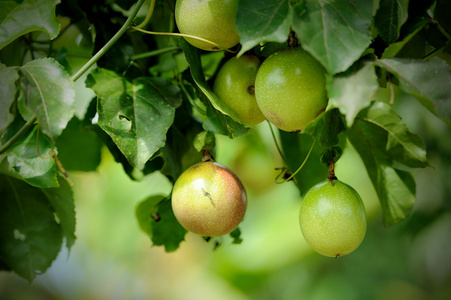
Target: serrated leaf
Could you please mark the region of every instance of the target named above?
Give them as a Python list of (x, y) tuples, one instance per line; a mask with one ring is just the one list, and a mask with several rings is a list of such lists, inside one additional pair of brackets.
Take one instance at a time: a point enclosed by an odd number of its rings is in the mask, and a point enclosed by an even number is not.
[(249, 129), (249, 128), (244, 127), (239, 123), (235, 121), (230, 117), (226, 115), (215, 109), (211, 103), (207, 101), (205, 105), (206, 105), (206, 113), (207, 117), (203, 125), (204, 129), (212, 132), (218, 134), (225, 135), (232, 139), (244, 135)]
[(320, 146), (324, 149), (326, 149), (336, 145), (339, 141), (338, 137), (339, 133), (343, 131), (345, 127), (341, 119), (338, 109), (333, 109), (325, 112), (320, 115), (306, 127), (303, 131), (303, 133), (308, 134), (315, 138)]
[(67, 238), (66, 239), (66, 246), (69, 250), (74, 243), (76, 238), (75, 235), (76, 220), (75, 219), (75, 209), (73, 193), (71, 187), (64, 177), (58, 176), (59, 187), (55, 188), (41, 189), (42, 193), (45, 195), (52, 206), (55, 212), (58, 222), (61, 226), (63, 237)]
[(183, 39), (180, 39), (180, 45), (185, 55), (187, 61), (190, 66), (190, 71), (193, 79), (199, 89), (205, 96), (213, 106), (223, 114), (230, 116), (235, 122), (243, 124), (245, 123), (223, 102), (218, 98), (206, 80), (202, 68), (201, 60), (200, 55), (200, 50), (191, 45)]
[(167, 196), (159, 195), (153, 195), (142, 201), (136, 206), (135, 213), (138, 223), (139, 227), (150, 237), (152, 236), (152, 217), (156, 218), (157, 205), (167, 198)]
[(175, 110), (181, 103), (179, 88), (165, 79), (147, 78), (138, 78), (131, 83), (115, 73), (105, 69), (97, 68), (91, 72), (87, 80), (87, 86), (92, 88), (96, 93), (99, 99), (98, 104), (99, 119), (98, 123), (102, 129), (110, 135), (112, 139), (130, 163), (130, 164), (141, 171), (152, 155), (165, 145), (167, 132), (174, 120)]
[[(410, 173), (398, 170), (392, 167), (393, 159), (405, 163), (404, 155), (414, 153), (418, 148), (415, 137), (406, 143), (399, 141), (398, 145), (404, 147), (402, 155), (396, 152), (394, 153), (387, 149), (394, 139), (408, 139), (413, 134), (405, 132), (406, 128), (404, 124), (400, 123), (400, 119), (391, 109), (387, 104), (379, 102), (362, 111), (355, 120), (354, 125), (346, 131), (347, 136), (350, 141), (361, 157), (378, 196), (382, 207), (384, 224), (390, 226), (399, 223), (409, 215), (415, 201), (415, 183), (413, 177)], [(415, 159), (413, 164), (424, 165), (422, 156), (421, 158)]]
[(156, 222), (153, 218), (151, 221), (152, 236), (151, 238), (154, 245), (164, 246), (166, 252), (172, 252), (178, 249), (180, 244), (184, 239), (187, 230), (182, 227), (178, 222), (172, 210), (170, 198), (159, 205), (157, 211), (160, 219)]
[(401, 118), (394, 112), (388, 104), (381, 102), (376, 102), (368, 109), (362, 112), (359, 116), (360, 120), (376, 125), (385, 131), (387, 135), (386, 152), (391, 158), (407, 166), (416, 168), (428, 166), (426, 155), (426, 147), (424, 142), (419, 136), (414, 134), (409, 131), (406, 125), (401, 122)]
[(16, 6), (11, 5), (11, 1), (7, 1), (5, 6), (2, 5), (2, 9), (9, 10), (8, 13), (4, 12), (5, 15), (0, 24), (0, 49), (1, 49), (12, 41), (20, 36), (33, 31), (43, 31), (48, 35), (50, 39), (54, 39), (58, 35), (60, 28), (60, 24), (57, 19), (55, 13), (55, 7), (61, 1), (57, 0), (24, 0), (22, 3)]
[(43, 158), (38, 155), (37, 148), (38, 146), (40, 153), (44, 156), (48, 156), (50, 150), (52, 150), (49, 140), (41, 134), (38, 141), (38, 129), (36, 126), (34, 129), (20, 139), (11, 147), (5, 152), (10, 167), (15, 170), (20, 177), (29, 184), (34, 186), (44, 188), (55, 187), (59, 186), (57, 178), (55, 161), (51, 158)]
[(0, 65), (0, 120), (0, 137), (6, 128), (13, 120), (13, 116), (10, 112), (11, 105), (14, 101), (17, 90), (16, 84), (15, 84), (19, 77), (18, 73), (17, 68), (11, 67), (7, 67)]
[(263, 42), (277, 42), (281, 43), (287, 41), (290, 31), (290, 27), (292, 16), (292, 9), (287, 0), (269, 0), (259, 1), (257, 7), (255, 1), (246, 0), (248, 1), (239, 1), (236, 20), (236, 28), (239, 35), (242, 47), (238, 55), (239, 56), (243, 54), (257, 45)]
[(54, 139), (59, 136), (75, 113), (75, 91), (73, 87), (73, 82), (64, 68), (52, 58), (45, 58), (31, 61), (20, 68), (26, 79), (22, 84), (26, 93), (25, 100), (25, 105), (38, 119), (42, 132), (52, 139)]
[(388, 44), (395, 42), (398, 38), (400, 33), (401, 26), (405, 23), (408, 17), (408, 8), (409, 0), (380, 0), (378, 9), (374, 18), (374, 24), (383, 40)]
[(0, 256), (3, 262), (15, 272), (26, 279), (31, 282), (37, 274), (44, 272), (51, 264), (56, 257), (61, 248), (62, 242), (62, 234), (60, 225), (56, 221), (53, 211), (45, 195), (37, 188), (32, 187), (22, 181), (5, 176), (0, 176)]
[(352, 126), (355, 117), (361, 110), (370, 105), (373, 96), (379, 86), (377, 82), (377, 77), (375, 73), (374, 66), (370, 64), (365, 64), (361, 69), (353, 73), (334, 77), (328, 84), (329, 107), (337, 107), (344, 116), (345, 114), (346, 122), (348, 127)]
[(414, 96), (430, 111), (441, 118), (451, 126), (451, 70), (445, 62), (437, 58), (433, 58), (427, 61), (408, 59), (384, 59), (374, 62), (379, 66), (385, 69), (395, 75), (399, 81), (399, 85), (402, 90)]
[(370, 25), (372, 21), (372, 1), (360, 0), (354, 1), (348, 0), (338, 1), (314, 0), (307, 0), (304, 5), (298, 5), (294, 7), (293, 25), (292, 26), (303, 48), (312, 54), (326, 69), (332, 75), (346, 70), (359, 58), (371, 42)]

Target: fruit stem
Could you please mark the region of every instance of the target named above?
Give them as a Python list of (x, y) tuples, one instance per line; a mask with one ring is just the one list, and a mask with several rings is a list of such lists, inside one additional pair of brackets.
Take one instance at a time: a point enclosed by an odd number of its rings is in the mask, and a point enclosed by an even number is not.
[(292, 31), (291, 31), (288, 38), (288, 46), (291, 47), (298, 47), (299, 45), (297, 38), (295, 37), (295, 33)]
[(215, 162), (215, 159), (214, 158), (209, 151), (210, 150), (204, 149), (202, 149), (202, 161), (205, 162)]
[(335, 174), (334, 167), (335, 169), (335, 162), (332, 160), (329, 164), (329, 168), (328, 179), (331, 183), (333, 187), (334, 183), (334, 180), (338, 180), (338, 179)]

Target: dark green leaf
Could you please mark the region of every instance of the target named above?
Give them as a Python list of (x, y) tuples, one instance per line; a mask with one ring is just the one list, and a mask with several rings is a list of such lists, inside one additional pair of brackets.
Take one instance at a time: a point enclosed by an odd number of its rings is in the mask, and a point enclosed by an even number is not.
[(24, 74), (26, 79), (23, 83), (26, 94), (25, 105), (38, 119), (41, 129), (46, 135), (53, 139), (59, 136), (75, 113), (75, 91), (73, 87), (73, 83), (68, 74), (62, 66), (52, 58), (46, 58), (33, 60), (21, 67), (20, 69)]
[(399, 81), (401, 89), (417, 98), (426, 108), (436, 115), (440, 117), (451, 126), (451, 70), (445, 62), (437, 58), (433, 58), (426, 61), (407, 59), (385, 59), (379, 60), (375, 63), (381, 67), (394, 74)]
[(239, 227), (238, 227), (230, 233), (230, 237), (231, 236), (233, 240), (232, 243), (235, 244), (241, 244), (243, 240), (241, 237), (241, 231)]
[(229, 116), (222, 113), (218, 110), (216, 110), (210, 102), (206, 101), (205, 106), (206, 104), (207, 118), (203, 124), (204, 129), (212, 132), (217, 134), (226, 135), (230, 138), (235, 138), (240, 136), (246, 133), (250, 129), (245, 127), (239, 123), (235, 121)]
[(54, 161), (51, 157), (43, 158), (38, 155), (37, 148), (38, 146), (40, 153), (44, 156), (48, 156), (50, 151), (52, 150), (49, 140), (44, 135), (40, 134), (39, 139), (39, 143), (37, 146), (38, 136), (38, 128), (36, 127), (31, 131), (25, 135), (10, 148), (6, 152), (8, 162), (11, 168), (13, 168), (24, 181), (34, 186), (43, 188), (56, 187), (58, 186), (58, 182), (56, 174), (56, 166)]
[(395, 42), (398, 38), (400, 33), (401, 26), (405, 23), (408, 17), (408, 6), (409, 0), (380, 0), (378, 10), (374, 18), (374, 24), (383, 40), (388, 44)]
[(157, 213), (158, 205), (168, 197), (161, 195), (155, 195), (149, 197), (138, 204), (135, 210), (135, 214), (138, 221), (139, 226), (150, 238), (152, 235), (152, 220), (158, 220), (159, 218)]
[(50, 39), (54, 39), (58, 35), (60, 28), (60, 24), (57, 19), (55, 13), (55, 6), (61, 1), (57, 0), (41, 0), (35, 1), (29, 0), (25, 0), (17, 6), (11, 5), (11, 1), (2, 2), (0, 7), (3, 17), (0, 24), (0, 49), (1, 49), (12, 41), (20, 36), (33, 31), (43, 31), (48, 35)]
[(96, 133), (88, 127), (83, 126), (82, 122), (75, 117), (68, 123), (66, 128), (56, 141), (56, 146), (58, 150), (58, 157), (66, 170), (89, 171), (95, 171), (100, 163), (102, 143)]
[(352, 126), (355, 117), (361, 110), (370, 105), (372, 99), (373, 101), (373, 96), (379, 86), (377, 81), (377, 77), (375, 73), (374, 66), (370, 64), (365, 64), (361, 69), (353, 73), (334, 77), (328, 84), (329, 107), (337, 107), (344, 116), (345, 114), (346, 122), (348, 127)]
[(159, 204), (157, 210), (160, 219), (157, 221), (152, 218), (151, 223), (152, 236), (151, 238), (154, 245), (163, 245), (166, 252), (171, 252), (177, 250), (180, 244), (184, 239), (185, 235), (187, 232), (178, 222), (172, 210), (171, 200), (169, 199)]
[(288, 0), (268, 0), (258, 1), (258, 5), (253, 1), (248, 0), (246, 1), (239, 1), (236, 22), (236, 28), (239, 35), (242, 47), (238, 55), (241, 55), (262, 42), (286, 42), (288, 38), (292, 16), (292, 10)]
[(180, 39), (180, 45), (190, 66), (190, 71), (193, 79), (197, 86), (200, 90), (207, 98), (212, 105), (223, 114), (230, 116), (234, 121), (244, 124), (244, 122), (224, 103), (218, 98), (206, 80), (202, 68), (201, 60), (200, 55), (200, 50), (191, 45), (183, 39)]
[(113, 72), (105, 69), (98, 68), (93, 70), (87, 80), (87, 85), (95, 91), (99, 99), (98, 103), (99, 123), (100, 127), (111, 136), (114, 142), (125, 156), (132, 166), (141, 170), (152, 155), (165, 145), (167, 131), (174, 121), (175, 110), (180, 104), (181, 99), (178, 87), (170, 84), (167, 80), (151, 78), (138, 78), (131, 83)]
[(339, 141), (338, 136), (345, 128), (338, 109), (333, 109), (325, 112), (320, 115), (303, 130), (302, 132), (310, 135), (315, 138), (320, 146), (324, 149), (326, 149), (336, 145)]
[(5, 263), (15, 272), (29, 281), (32, 281), (36, 275), (45, 271), (56, 257), (61, 248), (62, 242), (62, 234), (60, 225), (56, 221), (53, 211), (45, 195), (37, 188), (32, 187), (21, 181), (5, 176), (0, 176), (0, 256)]
[(359, 120), (370, 123), (379, 127), (385, 131), (387, 136), (386, 152), (392, 159), (410, 167), (425, 167), (428, 165), (426, 155), (426, 148), (423, 140), (419, 136), (414, 134), (409, 131), (406, 125), (401, 122), (401, 118), (393, 111), (389, 105), (382, 102), (377, 102), (368, 109), (364, 111), (359, 115)]
[[(296, 133), (291, 133), (279, 130), (280, 140), (282, 149), (286, 163), (291, 172), (290, 173), (294, 172), (300, 167), (307, 155), (313, 143), (313, 139), (308, 135)], [(294, 179), (301, 195), (304, 195), (311, 187), (327, 178), (328, 168), (323, 165), (320, 160), (322, 149), (319, 147), (315, 146), (311, 153), (302, 170), (295, 175)]]
[(59, 187), (55, 188), (41, 189), (42, 193), (45, 195), (52, 206), (55, 212), (58, 222), (61, 226), (63, 236), (66, 238), (66, 245), (69, 250), (74, 243), (76, 238), (75, 235), (75, 227), (76, 223), (75, 216), (75, 210), (74, 199), (72, 189), (69, 184), (63, 176), (58, 176)]
[(13, 116), (10, 112), (11, 105), (14, 101), (17, 90), (16, 83), (19, 77), (17, 70), (17, 68), (7, 67), (0, 65), (0, 85), (1, 89), (0, 106), (0, 137), (6, 128), (13, 119)]
[(415, 26), (411, 32), (400, 41), (390, 44), (385, 50), (382, 55), (382, 58), (392, 58), (396, 56), (417, 34), (421, 30), (422, 30), (425, 25), (428, 24), (428, 20), (423, 19), (416, 23)]
[(361, 56), (371, 41), (370, 26), (372, 19), (372, 2), (365, 0), (350, 1), (350, 0), (337, 1), (313, 0), (309, 0), (305, 2), (305, 10), (303, 5), (298, 5), (294, 7), (293, 28), (303, 48), (310, 52), (315, 58), (319, 60), (330, 74), (338, 73), (346, 70)]
[[(361, 157), (378, 196), (382, 207), (384, 223), (387, 227), (400, 222), (409, 215), (415, 201), (415, 185), (414, 180), (411, 174), (403, 171), (397, 170), (391, 167), (394, 159), (406, 164), (405, 156), (413, 156), (424, 151), (417, 144), (417, 138), (408, 132), (404, 124), (400, 123), (400, 118), (385, 104), (379, 102), (362, 111), (355, 120), (354, 125), (346, 131), (348, 138)], [(409, 164), (420, 165), (424, 165), (424, 159), (421, 155), (417, 158), (408, 157)], [(395, 139), (399, 148), (394, 152), (390, 150), (390, 145)]]

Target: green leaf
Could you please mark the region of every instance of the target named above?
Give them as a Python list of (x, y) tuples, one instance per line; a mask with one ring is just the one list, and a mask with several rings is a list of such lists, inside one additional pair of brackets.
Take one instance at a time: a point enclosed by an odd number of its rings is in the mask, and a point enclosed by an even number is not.
[(19, 77), (19, 75), (16, 68), (10, 67), (6, 67), (0, 64), (0, 85), (1, 89), (0, 98), (0, 137), (6, 128), (13, 120), (13, 116), (10, 112), (11, 106), (15, 99), (16, 94), (17, 90), (16, 83)]
[[(415, 184), (412, 174), (392, 168), (393, 159), (407, 165), (425, 166), (424, 148), (418, 142), (418, 137), (408, 132), (406, 126), (400, 122), (400, 118), (395, 114), (387, 104), (379, 102), (372, 105), (360, 113), (355, 120), (354, 125), (346, 131), (348, 138), (361, 157), (363, 161), (380, 201), (383, 212), (383, 218), (385, 226), (390, 226), (399, 223), (407, 217), (412, 209), (415, 201)], [(392, 147), (395, 140), (397, 146), (394, 152)]]
[(206, 80), (202, 68), (200, 53), (200, 50), (191, 45), (183, 39), (180, 39), (180, 45), (185, 55), (186, 59), (190, 66), (190, 71), (193, 79), (197, 86), (200, 90), (207, 98), (212, 105), (223, 114), (230, 116), (234, 121), (244, 124), (244, 122), (223, 102), (218, 98)]
[[(313, 139), (309, 135), (296, 133), (292, 133), (279, 130), (280, 139), (282, 151), (284, 155), (284, 159), (291, 173), (290, 175), (300, 167), (307, 155), (313, 143)], [(302, 170), (295, 175), (294, 179), (301, 195), (304, 195), (311, 187), (327, 178), (328, 172), (328, 168), (323, 165), (320, 161), (322, 150), (319, 146), (315, 146), (310, 155)]]
[(385, 69), (395, 75), (399, 81), (399, 85), (401, 89), (417, 98), (426, 108), (437, 116), (441, 117), (445, 122), (451, 125), (451, 70), (445, 62), (437, 58), (433, 58), (427, 61), (408, 59), (384, 59), (376, 61), (377, 65)]
[(256, 6), (256, 2), (247, 0), (248, 1), (239, 1), (236, 20), (236, 28), (239, 35), (242, 47), (238, 55), (239, 56), (243, 54), (257, 45), (263, 42), (277, 42), (281, 43), (287, 41), (290, 31), (290, 27), (292, 16), (292, 9), (287, 0), (268, 0), (258, 1), (258, 7)]
[(394, 112), (388, 104), (381, 102), (376, 102), (368, 109), (362, 112), (359, 116), (359, 120), (370, 123), (379, 127), (385, 131), (387, 136), (386, 151), (391, 158), (407, 166), (415, 168), (428, 166), (426, 155), (426, 147), (421, 137), (410, 132), (405, 124), (401, 123), (401, 118)]
[(204, 129), (210, 131), (214, 133), (228, 136), (230, 138), (236, 138), (245, 134), (250, 129), (248, 128), (244, 127), (239, 123), (235, 121), (230, 117), (226, 115), (215, 109), (211, 103), (205, 100), (205, 102), (207, 117), (203, 125)]
[(372, 99), (373, 101), (373, 96), (379, 86), (377, 81), (377, 77), (375, 73), (374, 66), (370, 64), (365, 64), (361, 69), (355, 72), (334, 77), (328, 84), (329, 107), (337, 107), (344, 116), (345, 114), (346, 122), (348, 127), (352, 126), (355, 117), (361, 110), (370, 105)]
[(152, 235), (152, 218), (158, 218), (157, 213), (157, 207), (163, 200), (167, 199), (167, 196), (159, 195), (153, 195), (142, 201), (136, 206), (135, 213), (139, 226), (143, 232), (144, 231), (150, 238)]
[(303, 48), (312, 54), (315, 58), (321, 62), (328, 72), (332, 75), (346, 70), (359, 58), (371, 42), (370, 26), (372, 19), (372, 1), (360, 0), (354, 1), (348, 0), (338, 1), (314, 0), (307, 0), (304, 5), (298, 5), (294, 7), (293, 29), (297, 36)]
[(21, 178), (29, 184), (34, 186), (43, 188), (56, 187), (58, 186), (58, 182), (56, 174), (56, 166), (54, 160), (51, 158), (43, 158), (38, 155), (37, 148), (38, 147), (41, 154), (47, 156), (52, 149), (49, 140), (41, 134), (39, 137), (39, 143), (37, 146), (38, 136), (38, 129), (36, 126), (34, 129), (20, 139), (10, 148), (5, 152), (10, 167), (14, 169)]
[(151, 238), (154, 245), (164, 246), (166, 252), (171, 252), (177, 250), (180, 244), (184, 239), (187, 230), (182, 227), (178, 222), (172, 210), (171, 200), (169, 199), (158, 205), (156, 213), (159, 215), (159, 219), (156, 220), (152, 219), (151, 222), (152, 236)]
[(57, 0), (24, 0), (21, 4), (15, 6), (10, 3), (14, 1), (7, 1), (1, 4), (0, 11), (5, 10), (2, 14), (4, 16), (0, 24), (0, 50), (2, 48), (20, 36), (33, 31), (43, 31), (48, 35), (50, 39), (54, 39), (58, 35), (60, 28), (60, 24), (57, 19), (55, 13), (55, 7), (61, 1)]
[(66, 245), (69, 250), (74, 243), (76, 238), (75, 235), (75, 227), (76, 223), (75, 216), (75, 210), (74, 199), (72, 189), (69, 184), (63, 176), (58, 176), (59, 187), (55, 188), (41, 189), (42, 193), (45, 195), (52, 206), (55, 212), (58, 222), (61, 226), (63, 236), (66, 238)]
[(241, 237), (241, 231), (239, 227), (238, 227), (229, 234), (232, 239), (233, 239), (232, 242), (234, 244), (241, 244), (243, 240)]
[(310, 135), (317, 140), (318, 144), (324, 149), (326, 149), (336, 145), (339, 141), (338, 136), (345, 128), (338, 109), (333, 109), (327, 111), (323, 113), (319, 116), (304, 129), (303, 132)]
[(145, 164), (159, 149), (165, 145), (167, 132), (174, 120), (175, 110), (181, 103), (179, 88), (165, 79), (149, 78), (138, 78), (131, 83), (113, 72), (105, 69), (97, 68), (90, 73), (87, 80), (87, 86), (92, 88), (96, 93), (99, 99), (98, 103), (99, 123), (100, 127), (111, 136), (114, 142), (125, 156), (132, 166), (140, 170), (144, 168)]
[(401, 26), (405, 23), (408, 17), (408, 8), (409, 0), (380, 0), (378, 9), (374, 18), (374, 25), (379, 32), (379, 34), (386, 43), (390, 44), (394, 42), (399, 38)]
[(215, 137), (213, 133), (209, 131), (203, 131), (196, 135), (196, 136), (193, 144), (195, 149), (199, 152), (203, 150), (207, 150), (212, 154), (213, 154), (216, 146), (216, 142)]
[(429, 23), (427, 19), (421, 19), (421, 20), (417, 22), (411, 32), (400, 41), (390, 44), (384, 51), (382, 55), (382, 58), (392, 58), (396, 56), (417, 34), (419, 32), (423, 29), (425, 25)]
[(61, 248), (62, 242), (62, 237), (61, 226), (56, 222), (53, 210), (44, 194), (37, 188), (32, 187), (22, 181), (5, 176), (0, 176), (0, 256), (3, 262), (15, 272), (26, 279), (31, 282), (37, 274), (44, 272), (51, 264), (56, 257)]
[(101, 150), (102, 144), (96, 133), (88, 127), (84, 126), (82, 122), (75, 117), (68, 123), (66, 128), (56, 141), (56, 146), (58, 150), (58, 157), (62, 164), (66, 170), (89, 171), (95, 171), (100, 163), (101, 157)]
[(26, 96), (25, 101), (25, 105), (38, 119), (42, 132), (53, 139), (59, 136), (75, 113), (75, 91), (73, 87), (73, 82), (63, 67), (52, 58), (45, 58), (31, 61), (20, 68), (26, 79), (23, 83)]

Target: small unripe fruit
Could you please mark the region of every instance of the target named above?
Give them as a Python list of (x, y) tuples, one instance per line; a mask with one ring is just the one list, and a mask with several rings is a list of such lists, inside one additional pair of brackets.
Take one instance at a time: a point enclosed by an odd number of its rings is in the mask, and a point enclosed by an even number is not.
[(255, 79), (260, 63), (259, 59), (253, 55), (243, 55), (238, 58), (234, 57), (227, 61), (222, 67), (218, 73), (213, 86), (215, 94), (226, 104), (244, 121), (250, 125), (255, 125), (261, 122), (265, 119), (258, 106), (255, 97)]
[(325, 109), (327, 105), (326, 83), (325, 70), (319, 62), (307, 52), (299, 47), (291, 47), (277, 51), (265, 60), (260, 67), (255, 82), (256, 98), (258, 106), (267, 119), (279, 129), (290, 132), (301, 131)]
[(334, 257), (342, 256), (350, 253), (356, 249), (361, 243), (365, 235), (367, 225), (364, 205), (358, 193), (350, 186), (340, 181), (335, 180), (333, 185), (329, 180), (318, 184), (310, 189), (305, 196), (302, 203), (300, 213), (300, 224), (302, 232), (308, 244), (317, 252), (325, 256)]
[(178, 29), (182, 33), (202, 38), (208, 40), (217, 44), (218, 46), (196, 39), (187, 37), (186, 40), (195, 47), (205, 50), (214, 51), (225, 49), (235, 46), (239, 41), (239, 36), (235, 27), (235, 23), (237, 10), (238, 0), (177, 0), (175, 8), (175, 18)]
[(247, 199), (245, 190), (240, 180), (231, 170), (220, 164), (212, 162), (204, 162), (193, 165), (183, 172), (179, 177), (174, 185), (172, 195), (172, 207), (175, 217), (182, 226), (189, 231), (199, 235), (211, 237), (224, 235), (229, 233), (236, 229), (243, 219), (247, 208)]

